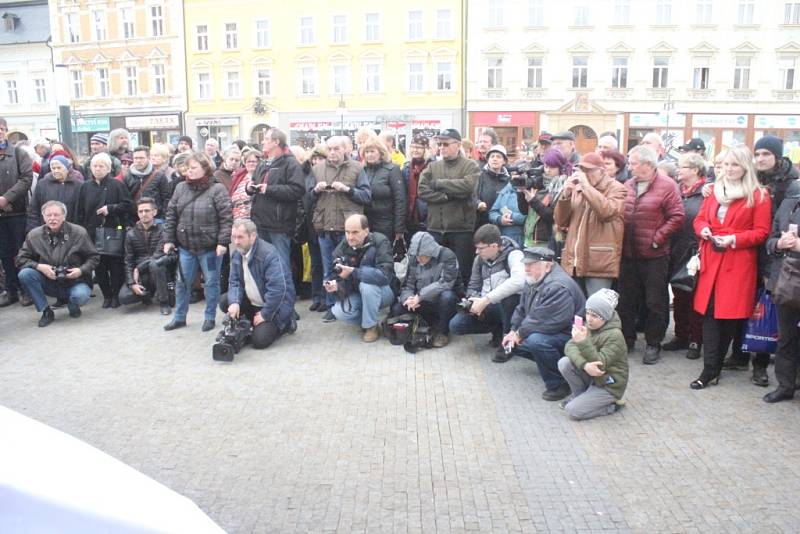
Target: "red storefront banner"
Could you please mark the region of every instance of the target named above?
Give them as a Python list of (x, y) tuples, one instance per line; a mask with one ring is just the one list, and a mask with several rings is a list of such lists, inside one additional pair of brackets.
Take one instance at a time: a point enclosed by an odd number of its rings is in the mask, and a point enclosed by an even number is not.
[(493, 111), (485, 112), (470, 112), (470, 124), (474, 125), (497, 126), (532, 126), (536, 124), (538, 112), (506, 111)]

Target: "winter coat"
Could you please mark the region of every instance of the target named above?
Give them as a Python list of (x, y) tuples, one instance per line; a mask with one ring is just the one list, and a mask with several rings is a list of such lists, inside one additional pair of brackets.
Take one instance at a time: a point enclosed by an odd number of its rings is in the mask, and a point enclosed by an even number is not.
[(27, 212), (28, 195), (33, 183), (32, 160), (26, 151), (21, 147), (16, 146), (9, 141), (6, 141), (7, 145), (4, 150), (0, 149), (0, 195), (8, 200), (11, 206), (10, 211), (0, 210), (0, 217), (25, 216)]
[(795, 181), (785, 193), (785, 197), (773, 219), (771, 233), (766, 243), (766, 252), (768, 256), (768, 266), (767, 270), (769, 277), (766, 288), (770, 291), (774, 290), (784, 257), (787, 255), (800, 256), (799, 252), (780, 250), (776, 247), (782, 232), (788, 232), (790, 223), (800, 226), (800, 181)]
[[(554, 214), (557, 198), (551, 198), (546, 206), (545, 199), (551, 193), (546, 189), (540, 189), (536, 193), (529, 202), (521, 191), (517, 193), (517, 206), (520, 212), (527, 217), (530, 216), (530, 210), (532, 209), (538, 217), (533, 227), (533, 231), (529, 237), (534, 241), (543, 242), (547, 243), (553, 238), (554, 230)], [(525, 225), (523, 225), (523, 241), (519, 244), (524, 247), (525, 241)]]
[[(683, 205), (677, 184), (670, 178), (658, 172), (649, 183), (646, 190), (641, 196), (637, 195), (637, 179), (629, 179), (624, 185), (627, 189), (627, 196), (625, 204), (624, 224), (623, 257), (649, 259), (662, 257), (670, 254), (672, 235), (680, 229), (684, 219)], [(652, 247), (655, 243), (657, 248)]]
[[(507, 183), (497, 195), (494, 203), (490, 206), (489, 213), (489, 222), (497, 226), (500, 230), (502, 235), (510, 238), (519, 244), (524, 242), (524, 225), (526, 217), (519, 209), (516, 190), (513, 188), (511, 183)], [(506, 225), (502, 223), (503, 214), (504, 208), (511, 211), (512, 225)]]
[(57, 267), (77, 267), (81, 269), (81, 276), (74, 282), (81, 281), (92, 287), (92, 275), (100, 260), (93, 241), (84, 228), (76, 224), (64, 222), (56, 241), (56, 245), (52, 247), (49, 229), (43, 225), (33, 229), (26, 237), (25, 241), (16, 258), (15, 262), (18, 269), (29, 268), (35, 269), (41, 263)]
[(63, 182), (56, 180), (51, 173), (38, 180), (28, 207), (28, 219), (26, 231), (28, 232), (44, 223), (41, 213), (42, 206), (49, 201), (54, 200), (64, 203), (67, 208), (66, 222), (75, 223), (77, 218), (77, 205), (79, 189), (84, 181), (81, 173), (75, 169), (71, 169)]
[(522, 262), (523, 254), (518, 244), (507, 237), (503, 237), (499, 254), (493, 261), (482, 260), (477, 254), (474, 260), (471, 274), (466, 293), (466, 297), (487, 297), (492, 304), (497, 304), (509, 297), (520, 293), (525, 285), (525, 275), (524, 266)]
[(672, 271), (682, 268), (691, 255), (699, 249), (699, 239), (695, 233), (694, 228), (694, 221), (702, 205), (704, 198), (702, 194), (703, 185), (698, 185), (687, 195), (682, 194), (685, 215), (684, 222), (681, 229), (673, 236), (673, 240), (671, 252)]
[(257, 226), (259, 233), (281, 233), (286, 234), (290, 237), (294, 237), (298, 215), (298, 204), (301, 200), (306, 190), (306, 185), (302, 167), (291, 153), (280, 155), (269, 162), (261, 161), (253, 174), (253, 184), (268, 183), (267, 187), (264, 193), (251, 188), (248, 193), (252, 193), (251, 219)]
[(694, 293), (694, 309), (702, 315), (706, 313), (712, 292), (714, 296), (714, 317), (718, 319), (743, 319), (751, 316), (756, 296), (758, 250), (765, 242), (771, 229), (771, 202), (768, 194), (755, 194), (753, 207), (746, 207), (746, 198), (736, 200), (730, 204), (722, 223), (717, 216), (719, 204), (714, 194), (712, 185), (712, 194), (706, 197), (694, 222), (694, 229), (698, 237), (704, 228), (709, 227), (714, 236), (735, 235), (735, 247), (729, 247), (723, 253), (713, 250), (710, 240), (700, 240), (701, 266)]
[(495, 173), (485, 164), (479, 177), (476, 192), (476, 206), (481, 202), (486, 203), (486, 210), (482, 212), (477, 212), (476, 228), (491, 222), (490, 211), (494, 205), (498, 195), (510, 182), (510, 175), (505, 167), (501, 167), (500, 173)]
[(555, 206), (555, 221), (557, 226), (568, 228), (565, 245), (562, 250), (561, 265), (568, 274), (580, 277), (617, 278), (619, 274), (624, 230), (624, 215), (627, 190), (624, 185), (605, 175), (593, 188), (590, 184), (580, 192), (573, 191), (569, 197), (561, 195)]
[(336, 279), (338, 285), (343, 287), (347, 295), (357, 292), (360, 282), (381, 287), (390, 285), (394, 277), (394, 266), (391, 243), (383, 234), (371, 231), (367, 236), (363, 244), (358, 248), (353, 248), (348, 244), (346, 239), (342, 239), (332, 253), (332, 258), (345, 258), (348, 266), (354, 267), (352, 274), (346, 279), (337, 278), (337, 274), (331, 273), (329, 279)]
[[(432, 236), (426, 232), (419, 232), (413, 236), (408, 249), (409, 262), (406, 278), (403, 284), (399, 300), (401, 303), (414, 295), (418, 295), (422, 301), (436, 302), (442, 293), (449, 290), (459, 293), (462, 289), (457, 259), (455, 254), (448, 248), (438, 245)], [(417, 256), (430, 256), (430, 261), (424, 266), (417, 261)]]
[[(292, 321), (296, 296), (290, 266), (283, 264), (275, 246), (261, 239), (257, 239), (252, 248), (247, 265), (256, 284), (264, 304), (259, 312), (264, 320), (275, 325), (280, 331), (284, 331)], [(229, 303), (242, 304), (246, 295), (243, 263), (246, 258), (236, 249), (231, 256), (230, 273), (227, 297)]]
[[(595, 386), (605, 389), (617, 399), (621, 399), (626, 389), (629, 374), (627, 345), (621, 329), (621, 320), (615, 311), (613, 315), (602, 327), (595, 331), (587, 329), (588, 333), (587, 338), (578, 343), (572, 340), (568, 341), (564, 350), (565, 354), (576, 368), (583, 370), (588, 362), (602, 361), (604, 374), (598, 377), (591, 377)], [(614, 380), (614, 384), (606, 384), (609, 376)]]
[(414, 168), (415, 163), (413, 160), (408, 160), (404, 165), (402, 169), (402, 174), (404, 182), (404, 188), (406, 196), (406, 226), (408, 232), (424, 231), (427, 227), (427, 216), (428, 212), (427, 203), (417, 195), (413, 200), (414, 206), (410, 205), (412, 200), (411, 195), (412, 179), (417, 181), (412, 185), (418, 192), (418, 187), (419, 175), (415, 179), (413, 175), (413, 169), (417, 168), (420, 175), (431, 161), (430, 160), (422, 162), (422, 167), (420, 170), (418, 161)]
[(230, 186), (232, 181), (232, 175), (234, 171), (228, 171), (223, 164), (214, 171), (213, 176), (214, 180), (218, 183), (224, 185), (226, 189), (230, 190)]
[(163, 225), (159, 224), (153, 224), (146, 231), (141, 222), (137, 222), (135, 226), (131, 227), (126, 234), (124, 245), (125, 252), (124, 259), (126, 278), (126, 284), (130, 286), (134, 283), (133, 271), (141, 262), (147, 259), (157, 259), (164, 256), (163, 250), (165, 241), (165, 235)]
[(768, 171), (761, 171), (757, 172), (758, 181), (768, 189), (772, 202), (773, 216), (775, 215), (785, 197), (787, 191), (798, 178), (798, 171), (787, 157), (782, 157), (776, 162), (776, 166), (772, 169)]
[[(82, 172), (85, 181), (92, 180), (94, 176), (91, 171), (91, 161), (92, 155), (90, 155), (84, 160), (83, 165), (78, 169)], [(119, 159), (114, 155), (109, 153), (110, 158), (112, 162), (112, 168), (110, 174), (113, 177), (118, 177), (121, 173), (121, 163)]]
[[(94, 178), (82, 183), (78, 192), (78, 198), (76, 223), (84, 227), (87, 231), (93, 243), (94, 242), (96, 229), (101, 226), (109, 228), (126, 227), (129, 223), (129, 219), (132, 206), (130, 194), (126, 186), (121, 182), (115, 179), (109, 174), (98, 183)], [(97, 215), (96, 211), (103, 206), (108, 206), (108, 216)]]
[(157, 218), (163, 218), (166, 210), (167, 205), (171, 197), (172, 189), (171, 184), (164, 173), (153, 169), (148, 175), (138, 175), (130, 170), (125, 176), (123, 181), (128, 189), (132, 198), (132, 220), (138, 220), (138, 216), (136, 203), (143, 197), (147, 197), (151, 198), (156, 202)]
[(579, 286), (557, 263), (553, 263), (551, 271), (537, 284), (526, 284), (523, 290), (520, 302), (514, 312), (511, 322), (511, 330), (516, 331), (521, 339), (525, 340), (530, 334), (535, 333), (545, 334), (570, 333), (575, 315), (584, 315), (585, 297)]
[(392, 242), (396, 233), (404, 234), (406, 230), (406, 194), (400, 169), (397, 165), (390, 163), (380, 163), (376, 165), (366, 164), (361, 172), (365, 174), (370, 184), (371, 194), (371, 203), (365, 207), (365, 214), (369, 221), (370, 231), (382, 233)]
[(474, 197), (480, 172), (476, 162), (460, 155), (454, 159), (434, 161), (423, 170), (419, 180), (418, 191), (420, 198), (428, 203), (427, 227), (429, 231), (445, 233), (450, 232), (474, 232), (476, 214)]
[(228, 192), (222, 184), (214, 183), (206, 186), (185, 181), (178, 184), (167, 208), (165, 230), (167, 243), (177, 244), (193, 253), (201, 253), (213, 250), (219, 245), (226, 246), (230, 243), (232, 226), (232, 209)]
[(311, 191), (315, 204), (312, 220), (316, 232), (344, 232), (344, 222), (347, 217), (353, 214), (364, 214), (364, 207), (371, 202), (371, 191), (368, 179), (365, 174), (361, 174), (361, 165), (353, 160), (346, 160), (337, 167), (326, 160), (313, 167), (314, 185), (324, 182), (330, 186), (333, 182), (341, 182), (350, 188), (348, 192), (339, 192), (332, 189), (326, 189), (318, 193)]

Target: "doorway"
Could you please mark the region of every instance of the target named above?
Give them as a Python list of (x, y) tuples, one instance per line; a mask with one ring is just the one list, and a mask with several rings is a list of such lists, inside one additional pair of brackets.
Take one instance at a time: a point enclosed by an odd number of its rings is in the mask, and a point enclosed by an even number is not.
[(499, 139), (499, 143), (505, 147), (506, 149), (509, 160), (511, 160), (516, 156), (518, 135), (518, 127), (493, 127)]
[(569, 129), (575, 136), (575, 149), (578, 154), (586, 154), (594, 151), (597, 145), (597, 133), (591, 128), (584, 125), (576, 125)]

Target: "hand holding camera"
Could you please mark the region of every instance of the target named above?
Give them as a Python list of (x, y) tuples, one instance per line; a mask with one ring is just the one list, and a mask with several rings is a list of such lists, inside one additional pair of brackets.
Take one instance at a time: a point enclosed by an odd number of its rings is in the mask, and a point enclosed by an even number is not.
[(517, 332), (512, 330), (507, 334), (504, 337), (501, 344), (507, 351), (510, 346), (513, 351), (513, 348), (520, 344), (521, 340)]
[(227, 311), (227, 315), (232, 319), (238, 319), (240, 314), (240, 305), (236, 303), (231, 303), (228, 307)]
[(47, 264), (41, 263), (37, 265), (36, 269), (41, 273), (47, 278), (51, 280), (56, 280), (56, 273), (54, 267)]
[(334, 280), (328, 280), (323, 283), (323, 285), (324, 289), (329, 293), (333, 293), (337, 291), (338, 286), (336, 281)]
[(587, 363), (584, 367), (584, 371), (589, 375), (593, 377), (597, 377), (604, 376), (605, 372), (603, 368), (603, 363), (600, 361), (593, 361)]

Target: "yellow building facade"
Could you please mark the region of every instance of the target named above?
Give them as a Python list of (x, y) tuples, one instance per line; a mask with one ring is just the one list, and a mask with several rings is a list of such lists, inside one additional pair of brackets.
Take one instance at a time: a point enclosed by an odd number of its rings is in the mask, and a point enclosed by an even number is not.
[(342, 132), (350, 134), (363, 125), (396, 132), (402, 141), (419, 132), (430, 133), (443, 127), (462, 127), (462, 13), (461, 0), (411, 0), (401, 3), (367, 4), (350, 0), (336, 2), (316, 0), (298, 2), (292, 5), (244, 0), (221, 2), (213, 0), (184, 0), (188, 95), (187, 132), (199, 141), (216, 136), (223, 147), (237, 139), (258, 143), (268, 127), (277, 126), (289, 132), (293, 143), (308, 144)]
[(182, 7), (181, 1), (123, 0), (92, 1), (88, 0), (50, 0), (50, 16), (53, 52), (60, 104), (71, 106), (74, 140), (80, 152), (85, 152), (91, 135), (96, 132), (107, 132), (116, 128), (125, 128), (132, 132), (132, 144), (150, 144), (154, 142), (176, 142), (183, 129), (183, 113), (186, 108), (186, 93)]

